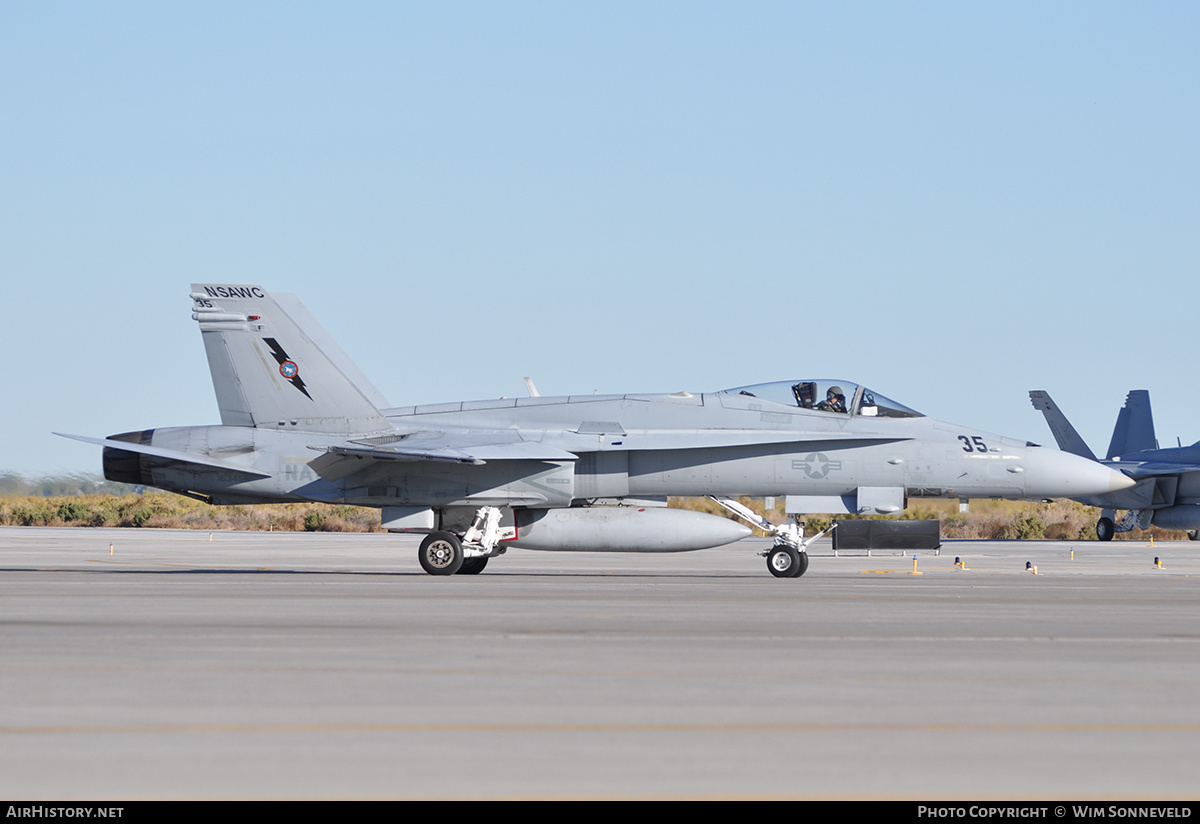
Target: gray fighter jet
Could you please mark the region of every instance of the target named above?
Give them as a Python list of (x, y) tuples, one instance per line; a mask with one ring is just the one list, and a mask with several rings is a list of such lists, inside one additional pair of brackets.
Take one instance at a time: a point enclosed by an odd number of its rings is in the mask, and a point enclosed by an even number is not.
[[(72, 437), (102, 446), (105, 478), (161, 488), (216, 504), (312, 501), (379, 507), (384, 529), (426, 534), (418, 555), (430, 574), (476, 573), (509, 546), (551, 550), (661, 552), (693, 550), (730, 543), (751, 533), (748, 528), (726, 518), (664, 507), (668, 496), (788, 496), (790, 512), (895, 514), (914, 496), (1023, 498), (1074, 497), (1107, 493), (1133, 484), (1121, 474), (1071, 454), (928, 418), (863, 386), (832, 380), (791, 380), (706, 393), (596, 395), (484, 400), (392, 408), (292, 295), (268, 294), (259, 286), (204, 284), (192, 286), (193, 313), (205, 345), (223, 424), (214, 426), (148, 429), (101, 438)], [(797, 577), (808, 566), (804, 540), (797, 523), (776, 528), (758, 521), (776, 536), (767, 565), (776, 577)]]
[[(1103, 465), (1122, 471), (1136, 482), (1131, 488), (1101, 495), (1071, 496), (1082, 503), (1103, 509), (1096, 526), (1097, 538), (1102, 541), (1111, 541), (1115, 533), (1147, 528), (1152, 524), (1168, 529), (1186, 530), (1190, 539), (1197, 540), (1200, 528), (1200, 442), (1184, 447), (1159, 449), (1155, 433), (1148, 390), (1131, 390), (1119, 414)], [(1060, 448), (1065, 451), (1092, 460), (1098, 460), (1049, 395), (1043, 390), (1031, 390), (1029, 395), (1035, 409), (1042, 411)], [(1116, 524), (1117, 509), (1126, 510), (1124, 518)]]

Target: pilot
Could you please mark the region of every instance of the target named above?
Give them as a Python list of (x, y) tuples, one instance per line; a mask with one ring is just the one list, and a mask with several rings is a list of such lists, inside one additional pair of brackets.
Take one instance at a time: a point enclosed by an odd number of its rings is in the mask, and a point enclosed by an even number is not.
[(844, 394), (840, 386), (834, 385), (827, 390), (826, 400), (817, 405), (817, 410), (846, 413), (846, 407)]

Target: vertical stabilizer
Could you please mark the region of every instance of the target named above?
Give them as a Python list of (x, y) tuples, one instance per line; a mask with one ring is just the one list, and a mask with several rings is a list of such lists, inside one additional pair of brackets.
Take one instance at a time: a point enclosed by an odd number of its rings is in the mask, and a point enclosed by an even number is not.
[[(300, 303), (288, 295), (288, 304), (303, 315), (297, 322), (266, 290), (254, 285), (192, 284), (193, 319), (199, 322), (223, 424), (343, 434), (359, 434), (383, 431), (393, 428), (366, 394), (305, 331), (301, 324), (309, 318), (307, 311), (294, 308)], [(359, 375), (347, 357), (338, 349), (338, 359)], [(313, 331), (319, 340), (328, 337), (318, 326)], [(369, 391), (378, 398), (378, 393), (368, 384)]]
[(1158, 449), (1155, 433), (1148, 390), (1133, 390), (1128, 393), (1124, 407), (1120, 411), (1107, 454), (1108, 459), (1141, 451)]
[(1042, 390), (1030, 390), (1029, 395), (1034, 408), (1042, 412), (1060, 449), (1069, 453), (1092, 460), (1096, 460), (1094, 454), (1048, 394)]

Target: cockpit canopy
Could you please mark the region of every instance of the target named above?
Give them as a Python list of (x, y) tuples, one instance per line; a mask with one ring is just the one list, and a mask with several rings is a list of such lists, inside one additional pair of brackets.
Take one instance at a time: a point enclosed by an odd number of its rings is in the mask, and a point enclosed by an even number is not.
[(847, 415), (860, 415), (866, 417), (923, 417), (921, 413), (915, 411), (865, 387), (844, 381), (842, 380), (813, 380), (784, 381), (738, 387), (721, 391), (726, 394), (732, 394), (753, 397), (790, 407)]

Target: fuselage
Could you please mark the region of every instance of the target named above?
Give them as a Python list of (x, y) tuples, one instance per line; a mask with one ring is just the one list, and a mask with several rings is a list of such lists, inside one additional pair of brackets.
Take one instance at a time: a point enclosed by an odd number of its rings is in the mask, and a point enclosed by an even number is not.
[(375, 506), (453, 507), (482, 506), (560, 507), (595, 499), (706, 495), (753, 496), (784, 495), (850, 498), (863, 488), (901, 490), (901, 497), (1011, 498), (1081, 497), (1110, 491), (1121, 476), (1093, 462), (1022, 441), (914, 414), (898, 417), (808, 409), (731, 391), (699, 394), (540, 397), (459, 402), (383, 410), (399, 437), (539, 445), (577, 456), (577, 460), (496, 459), (477, 465), (420, 460), (320, 462), (323, 449), (346, 441), (346, 436), (303, 431), (304, 421), (281, 421), (278, 427), (217, 426), (156, 429), (140, 434), (156, 447), (221, 458), (226, 465), (244, 466), (269, 477), (239, 476), (237, 470), (210, 468), (106, 449), (106, 475), (124, 455), (124, 469), (117, 478), (210, 497), (214, 503), (309, 500)]

